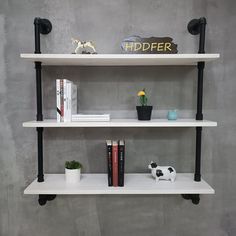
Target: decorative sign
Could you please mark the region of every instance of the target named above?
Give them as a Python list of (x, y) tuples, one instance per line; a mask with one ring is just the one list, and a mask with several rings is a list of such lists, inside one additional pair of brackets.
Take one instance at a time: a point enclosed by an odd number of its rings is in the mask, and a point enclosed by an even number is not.
[(142, 38), (139, 36), (132, 36), (123, 40), (121, 46), (122, 50), (126, 53), (143, 54), (175, 54), (178, 52), (177, 48), (177, 44), (172, 43), (173, 39), (169, 37), (158, 37)]

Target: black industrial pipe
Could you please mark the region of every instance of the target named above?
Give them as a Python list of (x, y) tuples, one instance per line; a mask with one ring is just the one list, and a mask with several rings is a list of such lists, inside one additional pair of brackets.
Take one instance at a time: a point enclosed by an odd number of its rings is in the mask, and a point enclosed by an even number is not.
[(44, 178), (43, 165), (43, 128), (41, 127), (37, 127), (37, 131), (38, 147), (38, 176), (37, 176), (38, 178), (38, 182), (44, 182)]
[[(40, 34), (47, 34), (51, 32), (52, 28), (51, 22), (50, 21), (46, 19), (42, 19), (38, 17), (34, 19), (35, 42), (35, 54), (39, 54), (41, 53), (40, 48)], [(41, 121), (43, 120), (42, 107), (42, 86), (41, 71), (42, 69), (41, 62), (37, 61), (35, 62), (36, 78), (36, 90), (37, 110), (36, 119), (37, 121)], [(44, 181), (43, 162), (43, 128), (38, 127), (37, 130), (38, 150), (38, 182), (42, 182)]]
[[(191, 20), (188, 25), (188, 30), (192, 35), (196, 35), (199, 34), (199, 49), (198, 53), (200, 54), (205, 53), (205, 36), (206, 22), (206, 18), (202, 17), (200, 18)], [(204, 72), (205, 62), (198, 62), (197, 69), (198, 67), (198, 72), (197, 93), (197, 107), (196, 120), (203, 120), (202, 106), (203, 102), (203, 76)], [(195, 165), (195, 169), (194, 180), (199, 182), (200, 180), (201, 182), (201, 145), (202, 131), (202, 127), (196, 127), (196, 144)]]

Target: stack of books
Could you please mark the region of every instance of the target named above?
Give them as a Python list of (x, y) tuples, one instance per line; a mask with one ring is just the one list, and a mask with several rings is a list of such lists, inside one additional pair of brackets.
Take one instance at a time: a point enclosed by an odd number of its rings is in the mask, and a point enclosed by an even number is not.
[(57, 122), (71, 122), (72, 120), (72, 115), (77, 113), (77, 87), (72, 81), (65, 79), (57, 79), (56, 82), (56, 92), (57, 112)]
[(89, 121), (87, 122), (92, 121), (110, 121), (110, 114), (74, 114), (76, 115), (72, 115), (72, 121), (76, 122), (81, 121)]
[(107, 154), (108, 175), (108, 186), (112, 186), (115, 187), (120, 186), (120, 187), (124, 186), (124, 179), (125, 155), (125, 144), (124, 140), (116, 141), (107, 140), (106, 142)]
[(57, 122), (83, 122), (102, 121), (100, 122), (106, 121), (110, 121), (110, 114), (77, 114), (77, 87), (72, 81), (65, 79), (57, 79), (56, 82), (56, 92), (57, 114)]

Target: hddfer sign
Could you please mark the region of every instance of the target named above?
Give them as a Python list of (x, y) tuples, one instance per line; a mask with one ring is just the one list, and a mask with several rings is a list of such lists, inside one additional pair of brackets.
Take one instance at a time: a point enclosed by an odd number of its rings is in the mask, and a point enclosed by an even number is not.
[(122, 50), (126, 53), (148, 54), (175, 54), (178, 52), (177, 48), (177, 44), (172, 43), (173, 39), (169, 37), (155, 37), (143, 38), (139, 36), (132, 36), (123, 40), (121, 46)]

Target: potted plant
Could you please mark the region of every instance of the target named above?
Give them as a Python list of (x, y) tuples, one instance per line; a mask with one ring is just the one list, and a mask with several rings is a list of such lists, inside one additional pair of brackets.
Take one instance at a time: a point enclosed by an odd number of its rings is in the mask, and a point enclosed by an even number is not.
[(153, 108), (152, 106), (148, 106), (147, 104), (148, 98), (147, 98), (145, 89), (144, 89), (140, 91), (139, 91), (137, 95), (138, 95), (140, 104), (142, 105), (140, 106), (136, 106), (138, 116), (138, 120), (150, 120), (151, 118), (152, 108)]
[(66, 182), (69, 183), (76, 183), (80, 181), (81, 170), (82, 166), (81, 163), (78, 162), (74, 160), (72, 161), (66, 161), (65, 164), (65, 174)]

